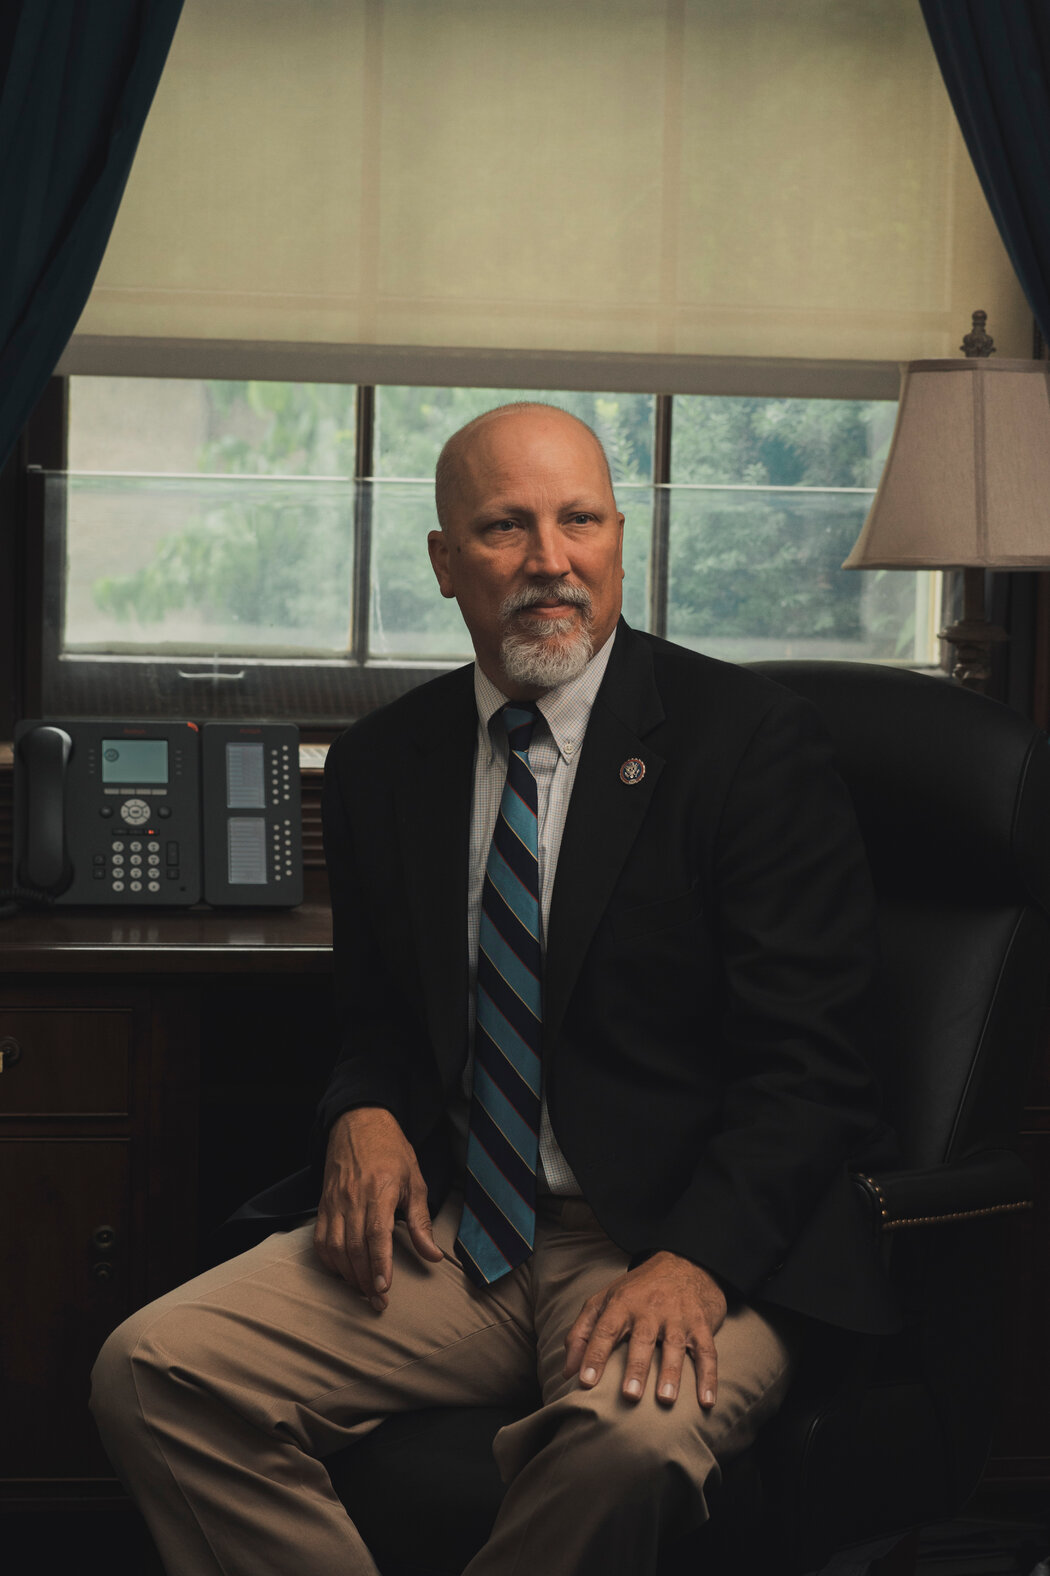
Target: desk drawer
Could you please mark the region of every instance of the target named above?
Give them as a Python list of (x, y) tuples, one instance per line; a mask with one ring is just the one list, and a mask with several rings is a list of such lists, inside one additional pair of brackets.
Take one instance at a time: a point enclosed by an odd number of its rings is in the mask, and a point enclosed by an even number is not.
[(4, 1051), (0, 1085), (0, 1116), (125, 1115), (129, 1109), (129, 1062), (132, 1039), (131, 1011), (44, 1007), (0, 1009), (0, 1051)]

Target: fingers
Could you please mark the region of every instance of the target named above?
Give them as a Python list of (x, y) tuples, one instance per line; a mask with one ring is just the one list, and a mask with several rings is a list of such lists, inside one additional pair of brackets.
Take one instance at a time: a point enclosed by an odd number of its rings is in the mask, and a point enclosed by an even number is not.
[(655, 1329), (644, 1324), (636, 1324), (632, 1330), (628, 1346), (622, 1390), (624, 1395), (630, 1400), (638, 1400), (643, 1395), (650, 1370), (657, 1337)]
[(379, 1311), (386, 1308), (393, 1275), (393, 1230), (396, 1210), (403, 1207), (413, 1247), (425, 1259), (436, 1264), (444, 1257), (434, 1240), (428, 1209), (426, 1189), (414, 1154), (394, 1116), (383, 1107), (359, 1107), (342, 1114), (330, 1128), (322, 1198), (315, 1233), (315, 1247), (325, 1266), (339, 1274)]
[[(720, 1289), (712, 1294), (706, 1273), (693, 1265), (685, 1269), (664, 1263), (635, 1270), (586, 1301), (566, 1337), (565, 1377), (578, 1373), (581, 1386), (588, 1389), (600, 1383), (615, 1348), (627, 1340), (621, 1388), (624, 1398), (634, 1403), (644, 1396), (653, 1366), (654, 1351), (660, 1346), (655, 1383), (656, 1399), (666, 1407), (675, 1404), (681, 1392), (684, 1373), (695, 1385), (699, 1403), (706, 1411), (715, 1404), (717, 1389), (717, 1357), (714, 1337), (725, 1316), (725, 1299)], [(694, 1373), (690, 1376), (685, 1355), (692, 1357)]]
[(387, 1306), (387, 1293), (392, 1277), (392, 1257), (393, 1203), (381, 1198), (370, 1202), (366, 1210), (338, 1205), (320, 1210), (315, 1231), (315, 1247), (326, 1266), (345, 1280), (380, 1312)]
[(366, 1214), (363, 1246), (367, 1272), (363, 1279), (355, 1260), (354, 1267), (358, 1274), (358, 1283), (377, 1311), (382, 1311), (388, 1304), (387, 1294), (391, 1284), (393, 1272), (393, 1252), (394, 1200), (390, 1193), (384, 1193), (371, 1203)]
[[(580, 1381), (583, 1386), (589, 1388), (600, 1382), (611, 1354), (627, 1329), (627, 1322), (608, 1306), (597, 1319), (580, 1361)], [(650, 1357), (652, 1348), (650, 1343)]]
[(672, 1331), (664, 1336), (656, 1385), (657, 1398), (664, 1404), (671, 1405), (677, 1400), (679, 1394), (686, 1351), (685, 1337), (680, 1331)]
[(411, 1188), (407, 1207), (405, 1211), (405, 1220), (413, 1246), (421, 1257), (435, 1263), (441, 1261), (444, 1256), (434, 1239), (431, 1220), (427, 1205), (426, 1187), (417, 1169)]
[(578, 1372), (604, 1300), (602, 1296), (594, 1296), (586, 1302), (566, 1337), (566, 1361), (564, 1371), (565, 1377), (569, 1377)]
[(714, 1406), (717, 1396), (717, 1356), (713, 1334), (707, 1329), (699, 1331), (692, 1349), (696, 1373), (696, 1385), (697, 1395), (702, 1407), (707, 1410)]

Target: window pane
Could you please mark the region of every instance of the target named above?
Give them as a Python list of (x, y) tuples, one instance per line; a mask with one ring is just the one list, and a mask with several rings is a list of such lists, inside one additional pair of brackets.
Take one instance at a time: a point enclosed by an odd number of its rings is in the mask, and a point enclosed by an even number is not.
[(670, 516), (668, 633), (671, 638), (733, 660), (795, 656), (935, 662), (939, 576), (927, 574), (843, 571), (840, 566), (859, 534), (886, 457), (896, 414), (896, 402), (745, 398), (683, 397), (674, 400)]
[(70, 380), (69, 475), (66, 497), (66, 588), (63, 650), (264, 655), (336, 654), (347, 651), (351, 599), (355, 387), (328, 384), (77, 377)]
[(453, 433), (477, 415), (503, 404), (526, 400), (553, 404), (579, 417), (597, 432), (607, 451), (614, 483), (652, 480), (652, 436), (655, 401), (653, 395), (498, 389), (439, 388), (383, 386), (376, 389), (375, 476), (432, 479), (441, 448)]
[(183, 474), (192, 473), (300, 476), (353, 476), (354, 466), (356, 388), (351, 385), (274, 382), (76, 376), (70, 379), (69, 466), (71, 471)]
[(859, 533), (870, 504), (870, 493), (744, 488), (671, 488), (668, 635), (681, 643), (733, 661), (793, 657), (928, 661), (937, 622), (933, 576), (888, 571), (844, 572), (838, 568)]
[(636, 629), (647, 630), (651, 627), (648, 594), (648, 570), (652, 523), (654, 489), (650, 486), (633, 486), (619, 483), (615, 488), (616, 501), (625, 518), (623, 552), (624, 577), (623, 586), (623, 614), (628, 623)]
[(874, 488), (878, 483), (891, 439), (896, 412), (896, 401), (876, 401), (680, 396), (673, 403), (672, 483)]
[(456, 603), (441, 596), (430, 562), (427, 546), (427, 533), (437, 527), (432, 481), (404, 482), (372, 482), (372, 566), (370, 655), (382, 658), (461, 658), (465, 661), (474, 655)]
[(66, 508), (66, 566), (64, 650), (333, 655), (347, 648), (353, 532), (352, 487), (342, 481), (72, 475), (48, 478), (48, 510)]

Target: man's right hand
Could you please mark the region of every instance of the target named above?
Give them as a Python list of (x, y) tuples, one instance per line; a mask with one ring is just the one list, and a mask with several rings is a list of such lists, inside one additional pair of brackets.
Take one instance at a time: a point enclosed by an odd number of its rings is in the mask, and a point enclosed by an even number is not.
[(386, 1308), (393, 1270), (392, 1235), (396, 1210), (402, 1211), (413, 1245), (422, 1258), (437, 1263), (444, 1256), (433, 1239), (426, 1188), (413, 1150), (392, 1112), (380, 1107), (360, 1107), (344, 1113), (331, 1126), (327, 1148), (325, 1174), (314, 1239), (318, 1254), (329, 1269), (339, 1274), (379, 1311)]

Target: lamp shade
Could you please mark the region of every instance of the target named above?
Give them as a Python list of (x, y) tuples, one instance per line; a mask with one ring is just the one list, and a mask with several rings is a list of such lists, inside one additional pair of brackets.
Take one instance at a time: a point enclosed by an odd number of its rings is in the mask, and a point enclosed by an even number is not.
[(970, 358), (917, 361), (904, 365), (897, 420), (886, 465), (866, 522), (843, 568), (979, 568), (1017, 569), (1050, 567), (1050, 362)]

